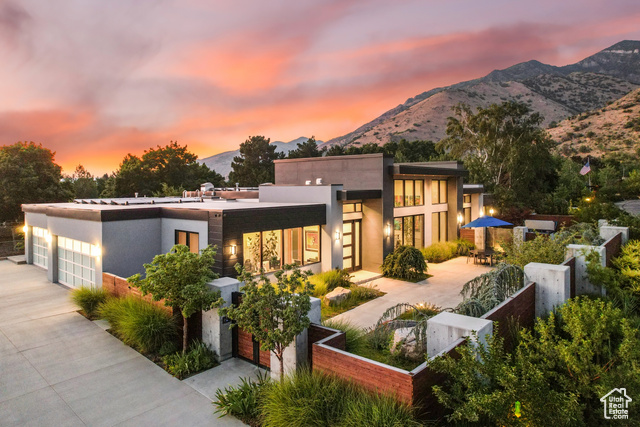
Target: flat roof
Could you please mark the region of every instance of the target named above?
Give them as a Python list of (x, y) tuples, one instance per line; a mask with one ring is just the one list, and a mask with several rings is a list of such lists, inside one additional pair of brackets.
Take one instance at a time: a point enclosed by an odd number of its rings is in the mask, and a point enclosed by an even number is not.
[(256, 199), (239, 199), (235, 201), (230, 201), (223, 199), (214, 200), (204, 199), (204, 201), (184, 203), (174, 202), (120, 205), (112, 204), (55, 203), (27, 204), (22, 204), (22, 211), (29, 213), (40, 213), (49, 216), (104, 222), (111, 221), (166, 217), (199, 220), (207, 220), (210, 211), (220, 211), (224, 212), (254, 210), (311, 208), (325, 208), (325, 203), (296, 203), (274, 202), (260, 202)]
[(450, 176), (465, 177), (469, 175), (469, 172), (465, 169), (459, 168), (457, 164), (445, 165), (440, 164), (430, 165), (427, 163), (404, 163), (400, 164), (395, 164), (390, 167), (390, 172), (394, 175), (415, 175), (438, 176)]

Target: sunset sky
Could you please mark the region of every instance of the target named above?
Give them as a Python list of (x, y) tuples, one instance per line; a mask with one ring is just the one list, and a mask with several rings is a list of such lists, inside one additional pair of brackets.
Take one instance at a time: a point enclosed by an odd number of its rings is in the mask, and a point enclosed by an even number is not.
[(237, 0), (0, 0), (0, 140), (2, 145), (30, 139), (56, 151), (56, 160), (69, 173), (80, 162), (94, 174), (114, 171), (126, 153), (142, 154), (144, 149), (176, 140), (201, 157), (235, 149), (250, 135), (262, 134), (274, 140), (288, 141), (303, 135), (325, 140), (345, 134), (422, 91), (483, 76), (491, 71), (532, 59), (556, 65), (570, 64), (624, 39), (640, 39), (640, 3), (636, 0), (547, 0), (525, 1), (503, 0), (465, 1), (287, 0), (253, 1)]

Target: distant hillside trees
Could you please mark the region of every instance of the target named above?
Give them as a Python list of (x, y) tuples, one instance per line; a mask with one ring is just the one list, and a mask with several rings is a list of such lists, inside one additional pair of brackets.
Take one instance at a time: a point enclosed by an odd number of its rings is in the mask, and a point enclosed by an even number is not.
[(300, 158), (318, 157), (322, 157), (326, 150), (326, 148), (319, 150), (314, 135), (305, 142), (301, 143), (297, 143), (297, 148), (289, 152), (287, 157), (291, 159)]
[(509, 101), (500, 104), (494, 104), (486, 108), (481, 108), (474, 114), (468, 105), (460, 104), (453, 108), (455, 116), (448, 119), (447, 136), (438, 145), (454, 157), (462, 160), (470, 173), (469, 182), (482, 183), (487, 191), (495, 193), (501, 206), (529, 206), (537, 200), (541, 194), (549, 193), (556, 187), (557, 175), (551, 151), (554, 144), (545, 131), (539, 127), (543, 120), (541, 115), (533, 112), (525, 103)]
[(7, 145), (0, 147), (0, 222), (18, 220), (22, 218), (21, 203), (64, 202), (70, 201), (73, 197), (73, 192), (69, 185), (62, 181), (61, 167), (53, 161), (55, 153), (39, 144), (31, 142), (19, 142), (12, 145)]
[(257, 136), (251, 136), (240, 145), (240, 156), (234, 157), (232, 164), (232, 170), (229, 175), (229, 182), (232, 186), (237, 183), (242, 187), (257, 186), (263, 183), (274, 183), (275, 177), (275, 171), (274, 160), (280, 159), (284, 158), (284, 154), (275, 152), (277, 146), (270, 144), (270, 139), (259, 135)]
[(389, 142), (383, 145), (378, 145), (374, 143), (367, 143), (360, 146), (351, 145), (347, 146), (335, 145), (331, 146), (326, 152), (326, 156), (354, 155), (365, 154), (383, 153), (394, 156), (395, 163), (410, 162), (422, 162), (431, 161), (442, 157), (443, 153), (437, 149), (436, 144), (430, 141), (424, 141), (420, 140), (412, 141), (403, 140), (399, 142)]
[(180, 194), (184, 190), (197, 190), (203, 182), (210, 182), (216, 186), (221, 186), (225, 183), (223, 177), (203, 164), (196, 163), (197, 156), (187, 150), (187, 146), (181, 146), (176, 142), (172, 141), (166, 147), (149, 148), (141, 157), (131, 154), (127, 154), (121, 163), (118, 170), (105, 181), (101, 197), (132, 197), (137, 193), (141, 196), (159, 196)]

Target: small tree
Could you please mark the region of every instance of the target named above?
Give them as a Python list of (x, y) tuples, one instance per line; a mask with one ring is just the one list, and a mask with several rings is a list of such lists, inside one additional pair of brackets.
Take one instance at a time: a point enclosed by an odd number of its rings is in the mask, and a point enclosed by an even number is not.
[(385, 277), (391, 277), (403, 280), (415, 281), (423, 279), (427, 270), (427, 265), (425, 259), (420, 250), (411, 246), (406, 245), (399, 246), (390, 254), (386, 257), (381, 268), (382, 272)]
[(261, 276), (259, 281), (238, 265), (239, 280), (244, 281), (242, 302), (236, 307), (229, 307), (221, 309), (221, 313), (236, 322), (235, 326), (243, 329), (250, 333), (260, 342), (261, 350), (271, 352), (277, 357), (280, 367), (280, 379), (282, 380), (284, 373), (283, 355), (284, 351), (304, 329), (308, 327), (310, 323), (308, 313), (311, 307), (310, 296), (313, 288), (308, 279), (310, 272), (302, 272), (293, 265), (286, 265), (283, 269), (276, 272), (277, 282), (272, 284), (266, 276)]
[(180, 310), (183, 318), (183, 355), (188, 347), (188, 319), (191, 315), (200, 310), (208, 310), (221, 305), (223, 301), (218, 292), (211, 291), (207, 286), (208, 282), (219, 277), (210, 269), (214, 263), (216, 247), (209, 246), (203, 250), (199, 254), (190, 252), (188, 247), (183, 245), (175, 245), (168, 253), (155, 256), (151, 264), (145, 264), (146, 277), (143, 279), (140, 274), (129, 277), (128, 282), (141, 290), (144, 295), (151, 294), (154, 301), (165, 300), (165, 305)]

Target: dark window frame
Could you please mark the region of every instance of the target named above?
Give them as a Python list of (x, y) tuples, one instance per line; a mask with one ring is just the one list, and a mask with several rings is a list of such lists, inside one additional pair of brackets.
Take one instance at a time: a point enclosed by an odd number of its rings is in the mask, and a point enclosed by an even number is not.
[[(198, 236), (198, 245), (200, 241), (200, 237), (198, 232), (196, 232), (185, 230), (180, 230), (176, 229), (174, 235), (174, 244), (177, 245), (179, 240), (178, 237), (179, 233), (186, 233), (186, 245), (191, 251), (191, 235), (194, 234)], [(198, 246), (198, 250), (198, 254), (200, 250)]]
[[(433, 179), (431, 185), (432, 205), (439, 205), (448, 203), (448, 188), (449, 184), (447, 179)], [(446, 191), (444, 193), (444, 198), (443, 195), (441, 190), (440, 192), (441, 182), (445, 182)], [(433, 197), (434, 194), (438, 194), (437, 195), (438, 202), (434, 202)]]
[[(406, 218), (412, 218), (413, 230), (413, 243), (414, 244), (410, 245), (415, 247), (416, 237), (416, 217), (422, 217), (422, 232), (423, 236), (420, 240), (422, 243), (422, 247), (424, 247), (425, 218), (425, 214), (418, 214), (414, 215), (408, 215), (396, 217), (393, 218), (394, 222), (394, 234), (395, 232), (395, 221), (398, 220), (400, 221), (400, 234), (402, 238), (400, 245), (406, 245), (405, 239), (404, 220)], [(394, 241), (395, 243), (395, 236)]]
[[(425, 205), (424, 188), (424, 179), (394, 179), (394, 207), (406, 207), (423, 206)], [(413, 192), (412, 193), (413, 204), (410, 205), (406, 204), (407, 191), (406, 190), (407, 181), (412, 181)], [(402, 182), (402, 199), (401, 197), (402, 204), (397, 204), (396, 199), (397, 195), (395, 191), (397, 181)], [(421, 187), (421, 194), (422, 200), (420, 204), (416, 203), (416, 188)]]

